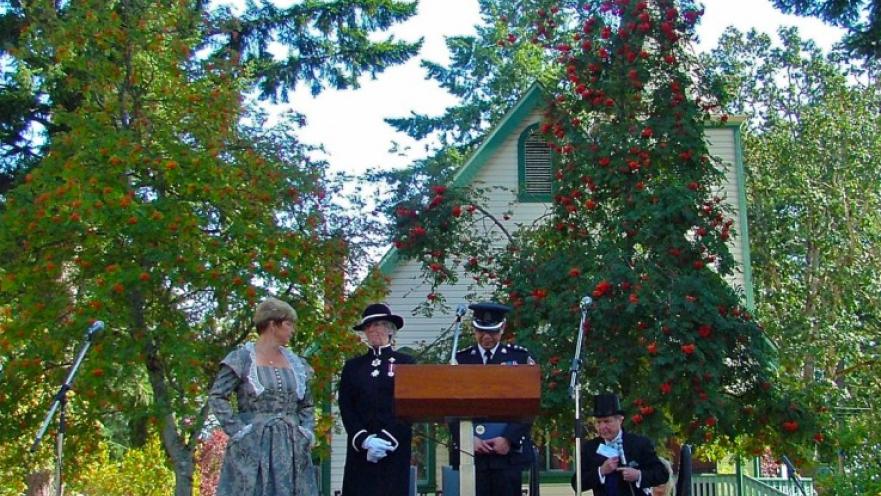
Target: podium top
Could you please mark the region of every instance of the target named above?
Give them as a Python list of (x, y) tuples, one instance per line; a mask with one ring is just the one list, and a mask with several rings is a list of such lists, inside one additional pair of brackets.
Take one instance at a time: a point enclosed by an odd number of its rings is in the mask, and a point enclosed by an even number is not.
[(535, 417), (540, 412), (540, 368), (536, 365), (399, 365), (395, 370), (395, 407), (397, 417), (412, 421), (441, 421), (451, 418), (483, 418), (491, 420), (521, 420)]

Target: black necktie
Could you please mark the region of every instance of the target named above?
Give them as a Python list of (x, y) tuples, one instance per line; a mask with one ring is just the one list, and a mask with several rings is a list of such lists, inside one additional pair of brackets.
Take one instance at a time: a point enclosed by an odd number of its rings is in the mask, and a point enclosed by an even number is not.
[(490, 361), (492, 357), (492, 351), (490, 350), (485, 350), (484, 353), (485, 358), (485, 362), (487, 365)]

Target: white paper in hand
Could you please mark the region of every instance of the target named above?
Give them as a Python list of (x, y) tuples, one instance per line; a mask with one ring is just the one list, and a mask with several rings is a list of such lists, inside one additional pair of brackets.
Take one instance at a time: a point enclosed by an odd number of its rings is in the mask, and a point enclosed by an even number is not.
[(618, 457), (619, 455), (618, 451), (614, 448), (605, 444), (600, 444), (597, 449), (596, 453), (607, 458)]

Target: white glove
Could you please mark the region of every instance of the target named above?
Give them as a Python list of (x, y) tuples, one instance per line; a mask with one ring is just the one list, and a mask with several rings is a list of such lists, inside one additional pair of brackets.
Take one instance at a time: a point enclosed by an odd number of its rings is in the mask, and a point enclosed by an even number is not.
[(366, 456), (368, 462), (374, 463), (378, 463), (380, 460), (386, 456), (386, 452), (381, 450), (376, 451), (369, 449)]
[(393, 449), (392, 443), (383, 439), (376, 437), (376, 435), (369, 435), (362, 443), (362, 448), (369, 450), (380, 451), (384, 453)]
[(389, 442), (374, 435), (370, 435), (362, 444), (362, 448), (367, 449), (367, 460), (372, 463), (376, 463), (387, 455), (388, 452), (393, 450), (393, 445)]

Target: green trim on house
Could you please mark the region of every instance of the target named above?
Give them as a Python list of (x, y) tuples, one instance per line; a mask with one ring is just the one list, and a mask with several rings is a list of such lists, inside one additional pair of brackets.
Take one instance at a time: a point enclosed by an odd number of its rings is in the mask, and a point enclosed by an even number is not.
[(733, 127), (735, 151), (735, 170), (738, 189), (738, 219), (740, 228), (739, 239), (742, 253), (743, 289), (746, 301), (746, 305), (752, 312), (755, 308), (755, 304), (751, 262), (748, 221), (748, 206), (746, 202), (746, 182), (741, 131), (741, 125)]
[[(453, 187), (467, 187), (487, 162), (497, 151), (508, 137), (522, 122), (536, 108), (543, 102), (546, 97), (543, 88), (536, 82), (529, 88), (521, 99), (501, 120), (455, 175), (452, 182)], [(386, 276), (390, 276), (400, 261), (396, 247), (391, 247), (379, 262), (378, 267), (381, 273)]]
[(320, 469), (322, 496), (331, 496), (331, 465), (330, 456), (329, 456), (321, 461)]
[(435, 440), (434, 424), (424, 424), (424, 428), (428, 429), (427, 446), (426, 444), (427, 455), (426, 464), (428, 479), (418, 484), (417, 493), (426, 493), (438, 491), (438, 484), (436, 472), (437, 466), (437, 444)]
[[(545, 470), (539, 472), (539, 478), (540, 484), (558, 484), (562, 483), (569, 484), (575, 472), (570, 470)], [(523, 480), (525, 484), (528, 480), (529, 471), (524, 471)]]
[[(321, 496), (331, 496), (331, 453), (329, 449), (326, 455), (318, 459), (319, 466), (320, 488)], [(332, 386), (328, 383), (323, 386), (320, 390), (320, 394), (314, 397), (317, 401), (317, 405), (322, 416), (332, 416), (332, 411), (333, 393)], [(306, 351), (303, 355), (308, 358), (314, 355), (314, 350), (311, 353)], [(315, 457), (312, 458), (314, 463)]]
[(453, 179), (453, 187), (460, 187), (469, 185), (477, 174), (501, 146), (507, 138), (537, 106), (543, 102), (546, 97), (544, 91), (539, 84), (533, 84), (526, 92), (518, 104), (505, 115), (463, 166), (455, 175)]
[(398, 264), (400, 258), (398, 255), (397, 248), (391, 247), (385, 254), (379, 262), (378, 267), (380, 273), (386, 276), (390, 276)]
[[(531, 193), (527, 192), (526, 177), (526, 162), (525, 143), (534, 130), (538, 128), (539, 122), (528, 126), (522, 131), (518, 138), (517, 147), (517, 162), (518, 182), (517, 201), (523, 203), (546, 203), (552, 200), (553, 193), (541, 194)], [(551, 169), (553, 173), (553, 165)]]

